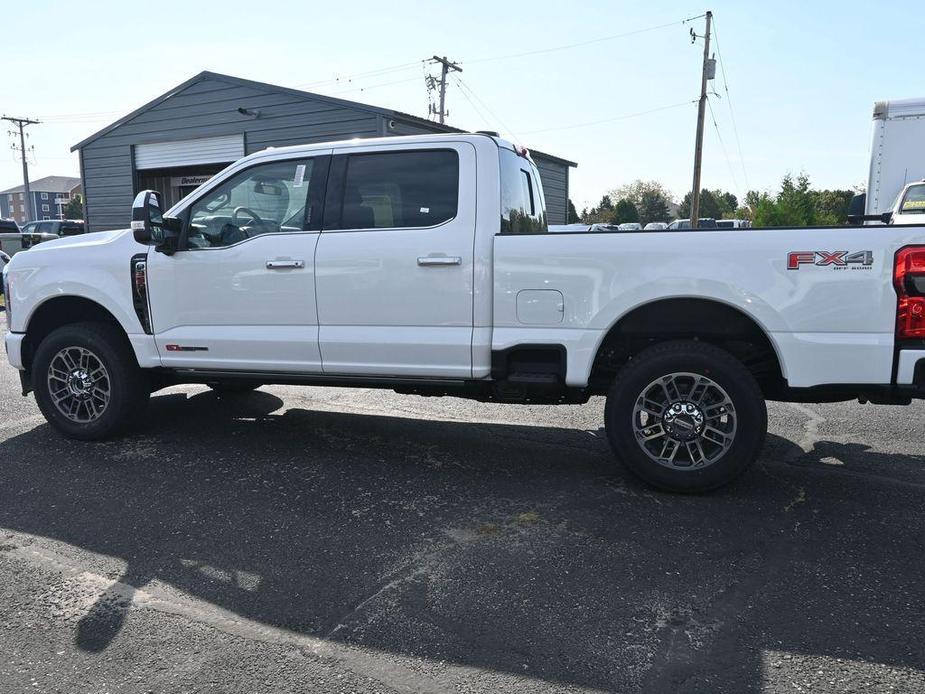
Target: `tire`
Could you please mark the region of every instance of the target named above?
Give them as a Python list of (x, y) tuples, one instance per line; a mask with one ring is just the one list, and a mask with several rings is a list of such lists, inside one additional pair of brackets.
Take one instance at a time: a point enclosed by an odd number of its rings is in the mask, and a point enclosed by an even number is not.
[[(57, 328), (41, 342), (36, 352), (31, 371), (36, 401), (44, 416), (53, 427), (68, 438), (91, 441), (104, 440), (121, 434), (140, 417), (149, 399), (150, 389), (147, 378), (138, 365), (133, 352), (124, 335), (118, 327), (104, 323), (78, 323)], [(98, 394), (108, 389), (107, 399)], [(74, 363), (77, 368), (66, 368)]]
[(765, 400), (755, 379), (740, 361), (724, 350), (708, 344), (687, 340), (661, 343), (644, 350), (623, 367), (608, 393), (605, 410), (606, 433), (614, 453), (627, 469), (647, 483), (662, 490), (681, 493), (702, 493), (726, 485), (743, 473), (757, 458), (767, 434), (767, 413)]
[(229, 382), (208, 383), (207, 386), (219, 395), (231, 396), (248, 394), (259, 388), (262, 384), (249, 381), (227, 381)]

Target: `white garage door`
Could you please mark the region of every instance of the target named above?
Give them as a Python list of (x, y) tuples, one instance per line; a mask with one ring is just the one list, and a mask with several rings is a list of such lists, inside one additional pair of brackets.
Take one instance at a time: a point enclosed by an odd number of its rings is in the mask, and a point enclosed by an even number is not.
[(244, 141), (242, 134), (168, 142), (135, 145), (135, 170), (153, 169), (202, 164), (219, 163), (230, 163), (244, 156)]

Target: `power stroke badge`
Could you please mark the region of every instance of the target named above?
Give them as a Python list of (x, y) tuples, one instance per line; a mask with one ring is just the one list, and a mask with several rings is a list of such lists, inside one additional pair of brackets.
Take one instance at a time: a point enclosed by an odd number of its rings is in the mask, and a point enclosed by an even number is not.
[(845, 251), (790, 251), (787, 256), (787, 270), (798, 270), (805, 265), (817, 267), (826, 267), (836, 270), (870, 270), (874, 261), (873, 252), (869, 250), (853, 252)]

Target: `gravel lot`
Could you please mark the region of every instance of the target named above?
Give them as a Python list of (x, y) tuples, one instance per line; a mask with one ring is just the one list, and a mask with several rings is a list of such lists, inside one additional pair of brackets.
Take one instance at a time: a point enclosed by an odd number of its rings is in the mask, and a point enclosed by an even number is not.
[(63, 440), (46, 425), (31, 398), (21, 399), (14, 370), (0, 370), (0, 692), (562, 692), (925, 692), (925, 455), (925, 407), (771, 405), (771, 430), (761, 461), (742, 481), (709, 496), (685, 497), (656, 493), (637, 483), (613, 462), (601, 429), (603, 402), (556, 408), (503, 406), (396, 395), (383, 391), (268, 387), (248, 397), (222, 399), (200, 387), (176, 388), (154, 396), (146, 428), (119, 442), (84, 444)]

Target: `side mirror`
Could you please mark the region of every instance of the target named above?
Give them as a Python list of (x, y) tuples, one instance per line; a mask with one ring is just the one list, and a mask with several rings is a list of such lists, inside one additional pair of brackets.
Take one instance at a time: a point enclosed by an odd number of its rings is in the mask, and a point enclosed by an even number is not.
[(892, 210), (881, 214), (880, 216), (880, 220), (883, 224), (888, 225), (892, 223), (893, 214)]
[(138, 193), (133, 203), (131, 228), (136, 242), (146, 245), (154, 245), (156, 250), (169, 255), (175, 252), (180, 228), (179, 220), (163, 217), (161, 205), (161, 195), (155, 191), (147, 190)]

